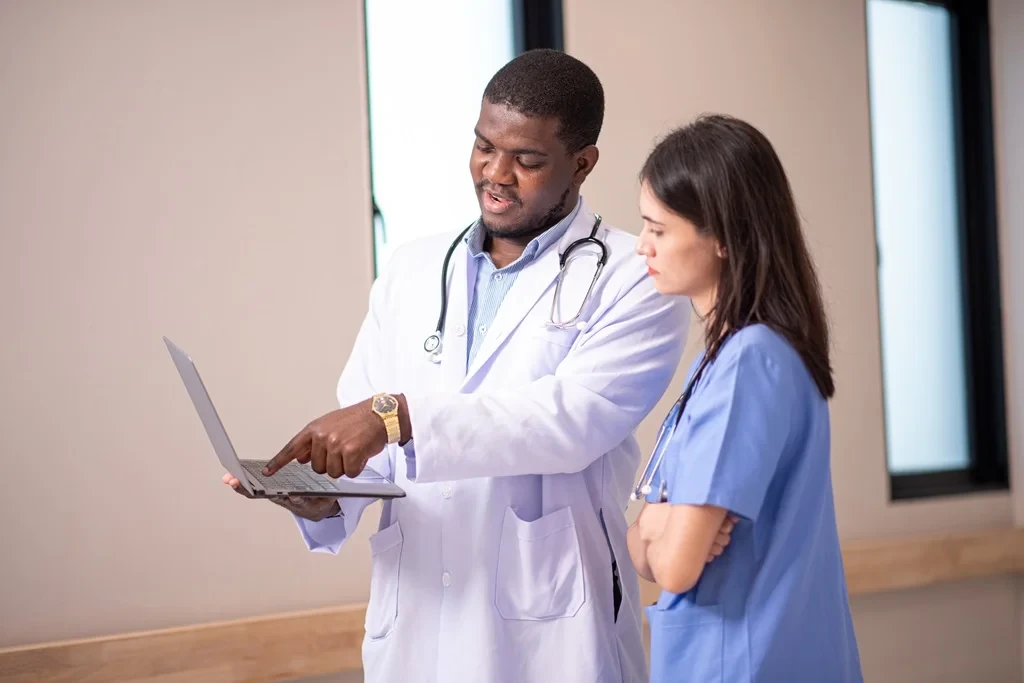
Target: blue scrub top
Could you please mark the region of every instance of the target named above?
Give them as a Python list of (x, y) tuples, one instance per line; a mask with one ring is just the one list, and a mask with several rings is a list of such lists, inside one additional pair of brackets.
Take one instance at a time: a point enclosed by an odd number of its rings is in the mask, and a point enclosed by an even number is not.
[(723, 555), (706, 567), (696, 587), (682, 595), (663, 592), (657, 604), (646, 608), (651, 630), (651, 682), (688, 681), (704, 683), (843, 683), (863, 681), (848, 599), (835, 517), (830, 468), (830, 424), (828, 407), (795, 349), (780, 335), (763, 325), (752, 325), (732, 335), (703, 373), (674, 431), (670, 421), (665, 428), (665, 456), (652, 490), (656, 493), (664, 477), (670, 504), (720, 505), (741, 518)]

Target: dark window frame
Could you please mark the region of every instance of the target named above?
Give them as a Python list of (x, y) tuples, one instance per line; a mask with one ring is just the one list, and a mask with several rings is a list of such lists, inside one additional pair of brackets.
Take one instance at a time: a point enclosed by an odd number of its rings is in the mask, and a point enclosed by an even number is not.
[(515, 34), (514, 39), (515, 51), (517, 55), (529, 50), (546, 48), (564, 51), (564, 36), (562, 0), (513, 0), (513, 22)]
[(951, 15), (951, 52), (958, 203), (965, 358), (969, 465), (959, 469), (888, 475), (891, 500), (904, 500), (1008, 489), (1009, 484), (999, 258), (988, 5), (987, 0), (923, 0), (928, 4), (944, 7)]

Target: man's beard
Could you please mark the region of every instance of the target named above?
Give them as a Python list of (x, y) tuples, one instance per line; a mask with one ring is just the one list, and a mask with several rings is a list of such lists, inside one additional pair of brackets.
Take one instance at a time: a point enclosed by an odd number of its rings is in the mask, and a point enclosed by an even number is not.
[(500, 228), (488, 224), (486, 220), (481, 216), (482, 226), (489, 237), (497, 237), (505, 239), (517, 239), (532, 236), (543, 232), (553, 226), (563, 214), (571, 187), (567, 187), (558, 201), (549, 211), (539, 218), (528, 220), (518, 225)]

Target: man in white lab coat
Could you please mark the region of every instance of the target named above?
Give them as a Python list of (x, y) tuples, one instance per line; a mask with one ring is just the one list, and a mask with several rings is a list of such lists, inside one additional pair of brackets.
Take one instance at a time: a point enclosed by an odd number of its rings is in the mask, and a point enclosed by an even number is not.
[[(485, 90), (470, 163), (482, 217), (462, 239), (450, 234), (420, 240), (399, 249), (372, 288), (369, 309), (338, 385), (340, 408), (305, 427), (268, 466), (268, 475), (294, 458), (334, 477), (357, 475), (368, 464), (401, 486), (408, 496), (384, 503), (378, 532), (371, 539), (372, 575), (363, 654), (367, 683), (646, 682), (637, 578), (627, 551), (624, 511), (641, 455), (632, 433), (664, 393), (680, 361), (688, 318), (687, 301), (657, 294), (631, 235), (600, 222), (593, 237), (607, 249), (607, 262), (587, 297), (601, 247), (591, 241), (574, 250), (555, 312), (556, 321), (579, 320), (562, 328), (548, 324), (562, 255), (573, 242), (590, 236), (598, 221), (579, 190), (599, 159), (596, 144), (604, 113), (604, 94), (597, 76), (580, 61), (557, 51), (534, 51), (514, 59), (495, 75)], [(302, 535), (311, 550), (336, 553), (356, 527), (368, 501), (317, 499), (305, 502), (277, 501), (296, 515)], [(441, 305), (441, 270), (450, 244), (446, 312), (439, 359), (425, 350), (425, 337), (435, 331)], [(430, 182), (429, 176), (410, 170), (409, 182)]]

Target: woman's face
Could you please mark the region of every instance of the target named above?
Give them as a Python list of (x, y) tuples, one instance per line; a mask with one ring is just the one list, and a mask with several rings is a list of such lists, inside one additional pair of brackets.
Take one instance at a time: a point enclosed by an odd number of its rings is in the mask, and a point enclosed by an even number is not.
[(670, 295), (681, 295), (690, 297), (702, 315), (706, 315), (714, 303), (715, 291), (721, 268), (722, 251), (715, 237), (701, 234), (694, 224), (667, 209), (654, 195), (645, 181), (641, 187), (639, 205), (644, 225), (636, 247), (637, 254), (645, 257), (649, 272), (659, 293)]

